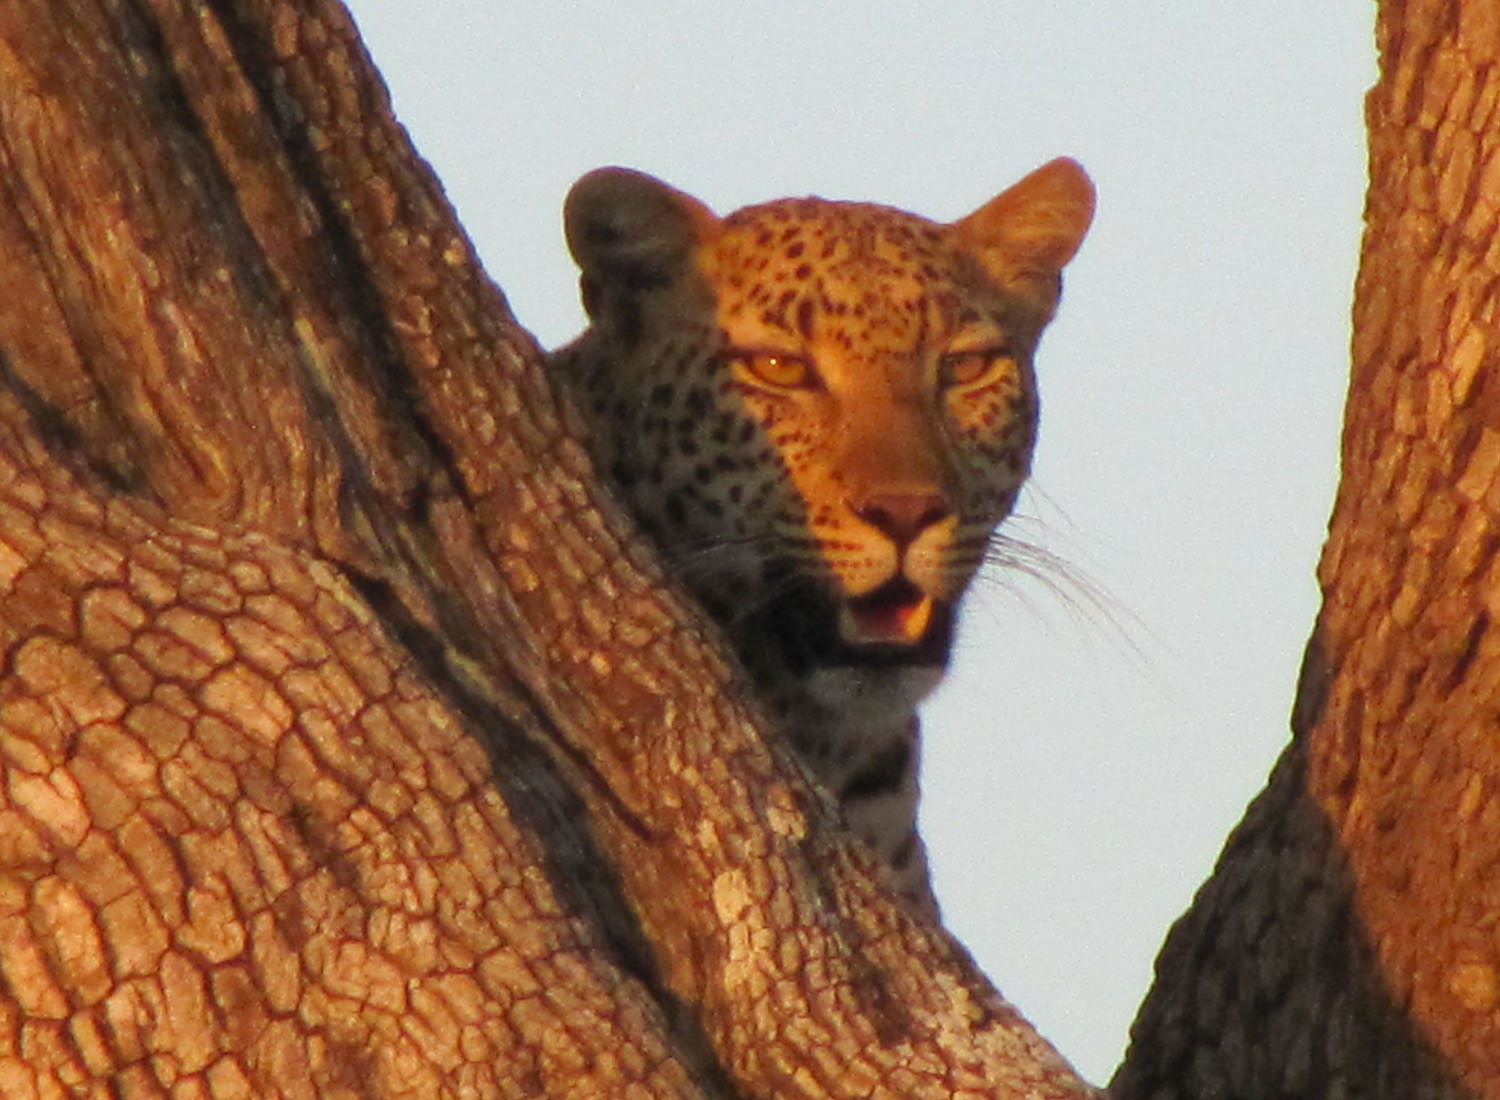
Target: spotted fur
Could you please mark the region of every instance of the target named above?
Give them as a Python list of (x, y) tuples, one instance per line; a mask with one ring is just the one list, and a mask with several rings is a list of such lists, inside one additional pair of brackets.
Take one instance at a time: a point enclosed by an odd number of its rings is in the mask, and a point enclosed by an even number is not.
[(953, 610), (1028, 473), (1038, 411), (1031, 356), (1058, 300), (1061, 269), (1077, 249), (1093, 212), (1093, 188), (1074, 161), (1045, 165), (965, 219), (945, 226), (890, 208), (809, 198), (770, 202), (719, 218), (696, 200), (642, 174), (613, 168), (589, 173), (570, 192), (564, 220), (592, 327), (552, 358), (589, 423), (592, 453), (676, 571), (723, 626), (775, 721), (816, 777), (838, 796), (850, 824), (893, 870), (906, 894), (930, 905), (925, 856), (916, 831), (918, 703), (936, 685), (948, 660)]

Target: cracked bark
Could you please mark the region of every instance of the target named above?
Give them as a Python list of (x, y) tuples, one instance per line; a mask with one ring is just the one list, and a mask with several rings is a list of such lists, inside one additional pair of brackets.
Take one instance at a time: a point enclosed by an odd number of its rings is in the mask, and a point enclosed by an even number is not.
[(1306, 656), (1293, 717), (1293, 741), (1190, 910), (1170, 934), (1112, 1094), (1118, 1099), (1192, 1097), (1500, 1097), (1500, 684), (1500, 557), (1500, 114), (1500, 8), (1487, 0), (1383, 0), (1376, 27), (1382, 75), (1367, 99), (1372, 182), (1354, 312), (1353, 370), (1343, 446), (1343, 476), (1319, 573), (1325, 600)]
[(733, 671), (597, 489), (539, 371), (536, 350), (484, 276), (432, 177), (411, 152), (342, 8), (315, 0), (6, 0), (0, 7), (0, 929), (0, 1096), (29, 1097), (1084, 1096), (1091, 1093), (993, 990), (953, 942), (886, 899), (795, 767), (761, 736)]

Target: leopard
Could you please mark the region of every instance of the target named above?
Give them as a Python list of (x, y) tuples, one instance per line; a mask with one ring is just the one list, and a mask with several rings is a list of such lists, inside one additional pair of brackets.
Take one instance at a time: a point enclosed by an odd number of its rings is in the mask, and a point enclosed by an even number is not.
[(1030, 471), (1040, 409), (1032, 364), (1040, 336), (1058, 308), (1064, 266), (1074, 257), (1094, 216), (1095, 188), (1078, 162), (1063, 157), (1046, 163), (957, 222), (938, 223), (890, 206), (807, 197), (753, 204), (720, 217), (701, 201), (645, 173), (614, 166), (583, 175), (564, 200), (564, 237), (577, 264), (587, 329), (547, 358), (580, 419), (591, 459), (675, 574), (725, 635), (774, 731), (836, 802), (846, 822), (909, 901), (936, 912), (925, 846), (917, 828), (921, 727), (917, 708), (939, 683), (951, 659), (956, 609)]

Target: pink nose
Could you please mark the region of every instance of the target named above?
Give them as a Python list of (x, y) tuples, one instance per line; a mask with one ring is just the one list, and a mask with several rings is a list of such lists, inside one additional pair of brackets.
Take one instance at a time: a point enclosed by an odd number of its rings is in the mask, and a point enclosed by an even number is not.
[(947, 500), (938, 493), (877, 493), (851, 505), (856, 515), (901, 546), (908, 545), (927, 529), (948, 517), (953, 512)]

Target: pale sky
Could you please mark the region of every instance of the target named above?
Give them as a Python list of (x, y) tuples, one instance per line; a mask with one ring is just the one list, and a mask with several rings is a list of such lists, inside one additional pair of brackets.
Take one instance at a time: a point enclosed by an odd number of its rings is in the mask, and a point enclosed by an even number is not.
[(1163, 934), (1185, 907), (1286, 740), (1296, 669), (1318, 605), (1314, 571), (1333, 497), (1365, 174), (1362, 93), (1374, 81), (1373, 4), (1206, 0), (812, 4), (481, 0), (355, 0), (351, 7), (420, 152), (432, 162), (484, 260), (523, 324), (553, 347), (582, 328), (574, 269), (561, 238), (560, 203), (575, 177), (604, 163), (647, 170), (724, 212), (747, 203), (803, 194), (881, 202), (947, 221), (965, 214), (1053, 155), (1074, 155), (1092, 172), (1100, 197), (1094, 229), (1067, 274), (1062, 310), (1038, 354), (1043, 424), (1032, 486), (1007, 530), (1066, 563), (1040, 580), (991, 568), (965, 607), (954, 671), (924, 713), (924, 830), (946, 919), (999, 988), (1088, 1078), (1103, 1084), (1119, 1060)]

